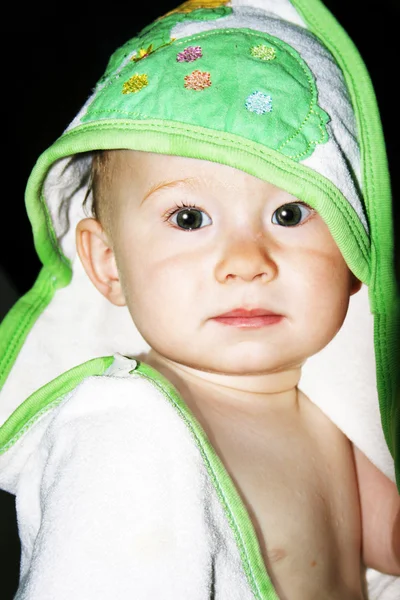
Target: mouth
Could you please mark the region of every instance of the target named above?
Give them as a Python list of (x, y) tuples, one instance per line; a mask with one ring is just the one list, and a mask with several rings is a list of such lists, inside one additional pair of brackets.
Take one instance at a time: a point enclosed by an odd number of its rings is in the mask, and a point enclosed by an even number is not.
[(276, 324), (280, 322), (283, 318), (283, 315), (277, 314), (265, 309), (260, 309), (256, 308), (250, 310), (239, 308), (213, 318), (212, 320), (224, 325), (242, 328), (259, 328)]

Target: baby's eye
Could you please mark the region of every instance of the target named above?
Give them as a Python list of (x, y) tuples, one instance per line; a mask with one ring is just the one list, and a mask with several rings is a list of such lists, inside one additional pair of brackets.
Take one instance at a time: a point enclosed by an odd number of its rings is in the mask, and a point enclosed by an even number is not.
[(186, 207), (188, 208), (183, 208), (174, 212), (167, 220), (171, 222), (176, 226), (181, 229), (188, 231), (201, 228), (211, 224), (212, 222), (211, 218), (204, 211), (197, 208), (191, 207)]
[(289, 203), (281, 206), (273, 213), (272, 218), (272, 223), (286, 227), (293, 227), (298, 225), (308, 217), (314, 212), (311, 208), (301, 203)]

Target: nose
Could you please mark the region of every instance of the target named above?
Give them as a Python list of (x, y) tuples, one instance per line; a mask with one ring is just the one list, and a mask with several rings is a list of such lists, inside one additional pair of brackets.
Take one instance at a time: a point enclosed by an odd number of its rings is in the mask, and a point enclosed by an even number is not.
[(221, 283), (230, 282), (237, 280), (241, 280), (249, 282), (256, 280), (267, 283), (275, 278), (278, 272), (277, 265), (267, 248), (265, 240), (259, 236), (257, 238), (242, 240), (235, 240), (230, 243), (224, 248), (223, 255), (216, 265), (215, 274), (217, 281)]

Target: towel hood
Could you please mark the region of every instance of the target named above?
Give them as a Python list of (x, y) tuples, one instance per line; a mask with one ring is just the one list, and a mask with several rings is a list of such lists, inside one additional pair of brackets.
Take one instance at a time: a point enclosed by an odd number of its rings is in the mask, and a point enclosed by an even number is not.
[(125, 148), (204, 159), (230, 165), (281, 187), (314, 207), (326, 222), (350, 269), (363, 283), (362, 289), (352, 297), (344, 326), (327, 347), (306, 362), (299, 386), (380, 469), (400, 486), (399, 343), (399, 306), (393, 266), (393, 231), (389, 175), (381, 123), (372, 84), (363, 61), (349, 37), (320, 0), (189, 0), (136, 34), (112, 55), (105, 73), (72, 123), (38, 159), (27, 184), (26, 204), (33, 231), (35, 247), (43, 266), (32, 289), (15, 304), (1, 325), (0, 402), (0, 440), (5, 449), (13, 438), (21, 412), (32, 394), (69, 369), (90, 359), (118, 352), (132, 357), (148, 349), (125, 308), (112, 306), (92, 287), (75, 253), (75, 225), (84, 215), (83, 202), (88, 190), (93, 150)]

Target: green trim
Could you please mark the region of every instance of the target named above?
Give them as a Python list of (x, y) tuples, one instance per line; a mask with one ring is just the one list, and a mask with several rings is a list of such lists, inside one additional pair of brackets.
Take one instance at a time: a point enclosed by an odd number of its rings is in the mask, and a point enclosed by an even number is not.
[(388, 447), (394, 458), (397, 485), (400, 492), (400, 467), (399, 432), (397, 400), (400, 383), (400, 346), (396, 332), (400, 331), (400, 299), (397, 294), (396, 281), (394, 270), (394, 237), (390, 180), (385, 143), (379, 111), (373, 86), (364, 62), (352, 40), (320, 0), (290, 0), (313, 31), (334, 55), (344, 75), (352, 101), (358, 126), (361, 150), (363, 189), (371, 236), (371, 277), (369, 287), (370, 307), (375, 316), (374, 333), (378, 393), (382, 426)]
[(30, 428), (41, 416), (53, 408), (61, 402), (69, 392), (73, 390), (84, 378), (94, 375), (101, 375), (112, 363), (114, 358), (111, 356), (93, 359), (69, 370), (39, 389), (30, 396), (20, 405), (17, 408), (0, 428), (0, 454), (4, 453), (12, 447)]
[(25, 201), (28, 217), (31, 223), (34, 235), (34, 243), (36, 251), (42, 263), (46, 267), (57, 282), (57, 287), (64, 287), (70, 282), (72, 275), (71, 265), (69, 260), (62, 252), (55, 233), (51, 216), (44, 198), (44, 193), (43, 186), (49, 168), (54, 161), (47, 162), (47, 151), (41, 155), (32, 171), (28, 180), (25, 195)]
[(50, 302), (54, 295), (56, 287), (56, 282), (49, 272), (43, 268), (40, 273), (33, 287), (23, 296), (18, 300), (4, 318), (0, 326), (0, 389), (1, 389), (9, 373), (28, 334), (38, 317)]
[(194, 438), (223, 508), (239, 549), (243, 567), (253, 594), (257, 600), (280, 600), (267, 572), (262, 556), (258, 540), (249, 514), (231, 478), (200, 424), (189, 409), (174, 386), (157, 371), (148, 365), (138, 362), (137, 367), (131, 371), (131, 375), (138, 375), (146, 379), (158, 388), (177, 411)]
[(378, 388), (382, 425), (389, 448), (394, 459), (396, 482), (400, 494), (400, 366), (400, 345), (399, 341), (400, 323), (400, 301), (386, 314), (375, 313), (374, 318), (374, 331)]
[[(340, 192), (329, 180), (303, 165), (279, 153), (255, 142), (245, 140), (239, 136), (222, 132), (217, 132), (197, 126), (165, 121), (136, 121), (116, 119), (81, 125), (63, 135), (50, 149), (45, 152), (36, 167), (39, 172), (35, 174), (33, 181), (42, 180), (45, 173), (54, 161), (67, 156), (95, 149), (132, 148), (152, 152), (179, 155), (210, 160), (235, 167), (274, 184), (300, 198), (305, 200), (319, 212), (329, 227), (333, 236), (350, 268), (361, 281), (368, 284), (370, 276), (370, 244), (368, 236), (354, 210)], [(30, 205), (37, 202), (37, 190), (28, 183), (27, 200)], [(59, 248), (53, 248), (52, 267), (59, 258)], [(35, 226), (34, 233), (37, 238), (37, 248), (42, 244)], [(46, 238), (46, 252), (48, 248), (48, 239)]]

